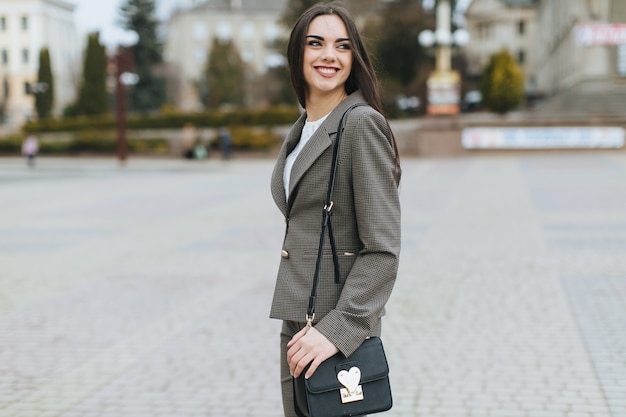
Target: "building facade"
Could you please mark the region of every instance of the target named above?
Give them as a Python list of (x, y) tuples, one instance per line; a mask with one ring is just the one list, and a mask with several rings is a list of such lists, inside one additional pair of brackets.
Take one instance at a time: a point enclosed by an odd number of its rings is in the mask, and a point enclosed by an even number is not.
[(479, 77), (492, 54), (504, 49), (508, 50), (516, 59), (525, 74), (525, 89), (528, 95), (535, 95), (538, 91), (538, 58), (537, 47), (538, 21), (537, 17), (538, 11), (536, 1), (530, 0), (472, 0), (465, 13), (468, 31), (470, 35), (470, 42), (465, 48), (467, 60), (467, 71), (470, 76)]
[[(587, 81), (610, 80), (626, 76), (626, 2), (622, 0), (539, 0), (539, 13), (537, 49), (539, 55), (538, 80), (539, 87), (549, 94), (567, 89)], [(621, 41), (587, 42), (579, 36), (579, 30), (600, 31), (610, 25), (616, 33), (621, 25), (624, 36)]]
[(624, 87), (621, 81), (626, 81), (626, 1), (622, 0), (473, 0), (466, 11), (465, 16), (471, 40), (466, 48), (469, 75), (479, 76), (490, 55), (505, 47), (516, 57), (526, 76), (526, 90), (529, 95), (552, 96), (567, 90), (578, 89), (581, 85), (593, 83), (600, 89), (606, 88), (608, 93)]
[(187, 111), (200, 110), (202, 106), (199, 94), (198, 83), (207, 64), (211, 46), (214, 38), (232, 40), (239, 52), (249, 72), (254, 75), (264, 74), (268, 67), (283, 64), (282, 57), (276, 50), (276, 42), (286, 36), (285, 29), (278, 23), (287, 0), (205, 0), (187, 9), (175, 12), (167, 23), (164, 57), (169, 66), (169, 83), (176, 86), (176, 90), (170, 90), (171, 97), (178, 108)]
[(39, 52), (46, 46), (49, 50), (55, 89), (54, 114), (59, 114), (64, 106), (74, 100), (79, 67), (80, 46), (77, 37), (73, 18), (74, 4), (61, 0), (0, 0), (0, 81), (2, 85), (0, 92), (0, 104), (3, 114), (1, 127), (5, 130), (17, 130), (23, 122), (35, 117), (33, 86), (36, 82), (39, 65)]

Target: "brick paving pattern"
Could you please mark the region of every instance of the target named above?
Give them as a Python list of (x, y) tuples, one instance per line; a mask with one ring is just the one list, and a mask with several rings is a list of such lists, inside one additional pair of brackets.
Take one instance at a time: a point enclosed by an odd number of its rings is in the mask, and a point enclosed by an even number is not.
[[(170, 417), (280, 417), (281, 407), (278, 379), (278, 323), (267, 318), (284, 226), (269, 194), (270, 160), (256, 159), (202, 162), (131, 159), (124, 168), (107, 159), (40, 159), (35, 170), (29, 170), (22, 159), (0, 159), (0, 417)], [(453, 159), (404, 159), (401, 192), (403, 207), (403, 247), (398, 281), (384, 321), (383, 338), (390, 363), (394, 405), (388, 417), (626, 417), (626, 155), (620, 152), (564, 152), (560, 153), (494, 154)]]

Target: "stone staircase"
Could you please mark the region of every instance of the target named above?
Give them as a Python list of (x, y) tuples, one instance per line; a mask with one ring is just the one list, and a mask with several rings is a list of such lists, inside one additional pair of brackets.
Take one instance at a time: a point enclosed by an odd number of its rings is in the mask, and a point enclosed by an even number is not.
[(582, 117), (595, 116), (626, 116), (626, 79), (616, 79), (612, 80), (592, 80), (583, 82), (567, 90), (563, 91), (548, 99), (539, 105), (530, 112), (539, 115), (546, 116)]

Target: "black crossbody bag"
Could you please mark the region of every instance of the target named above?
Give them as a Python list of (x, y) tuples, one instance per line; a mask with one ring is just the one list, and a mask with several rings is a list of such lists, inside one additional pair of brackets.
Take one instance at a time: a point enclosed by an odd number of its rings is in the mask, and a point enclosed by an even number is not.
[[(301, 417), (325, 417), (358, 416), (389, 410), (392, 406), (392, 398), (388, 374), (389, 370), (381, 339), (375, 336), (367, 339), (348, 357), (338, 353), (323, 362), (309, 379), (304, 378), (306, 368), (298, 378), (293, 378), (294, 403), (296, 414)], [(308, 326), (312, 326), (315, 314), (315, 303), (326, 230), (328, 229), (334, 264), (336, 283), (340, 279), (337, 256), (331, 222), (331, 217), (333, 204), (332, 197), (337, 167), (339, 146), (344, 127), (344, 121), (351, 109), (366, 104), (360, 103), (349, 107), (340, 119), (335, 141), (328, 189), (324, 208), (318, 254), (306, 318)]]

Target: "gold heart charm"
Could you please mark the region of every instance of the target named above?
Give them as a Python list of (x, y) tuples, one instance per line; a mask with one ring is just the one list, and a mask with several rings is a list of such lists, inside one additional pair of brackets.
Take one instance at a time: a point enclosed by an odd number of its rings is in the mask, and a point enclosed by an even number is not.
[(337, 375), (338, 380), (345, 388), (340, 389), (342, 403), (347, 403), (362, 400), (364, 400), (362, 388), (360, 384), (361, 376), (361, 370), (357, 367), (351, 367), (348, 371), (344, 370), (340, 371)]

